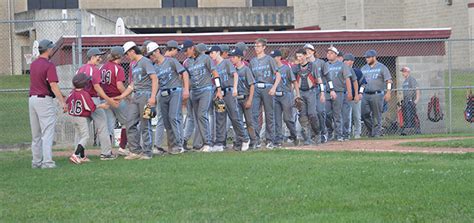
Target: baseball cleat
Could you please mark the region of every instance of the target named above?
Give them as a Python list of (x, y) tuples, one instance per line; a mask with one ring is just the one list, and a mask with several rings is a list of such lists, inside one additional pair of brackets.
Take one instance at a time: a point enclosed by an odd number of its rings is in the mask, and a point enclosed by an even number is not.
[(106, 161), (107, 160), (114, 160), (118, 157), (116, 155), (112, 154), (107, 155), (103, 154), (100, 155), (100, 160)]
[(208, 145), (204, 145), (201, 149), (200, 151), (203, 152), (212, 152), (213, 148)]
[(73, 154), (69, 157), (69, 161), (75, 164), (81, 164), (81, 158), (77, 155)]
[(123, 158), (126, 160), (136, 160), (141, 158), (141, 155), (139, 154), (137, 154), (130, 152), (131, 153), (127, 156)]
[(214, 146), (213, 148), (212, 146), (211, 152), (223, 152), (224, 151), (224, 147), (222, 146)]
[(92, 161), (86, 156), (81, 158), (79, 159), (81, 159), (81, 163), (90, 162)]
[(241, 151), (248, 151), (249, 147), (250, 142), (249, 144), (249, 142), (244, 142), (242, 145)]
[(129, 150), (121, 148), (119, 148), (117, 152), (118, 155), (123, 156), (128, 156), (130, 152), (129, 151)]

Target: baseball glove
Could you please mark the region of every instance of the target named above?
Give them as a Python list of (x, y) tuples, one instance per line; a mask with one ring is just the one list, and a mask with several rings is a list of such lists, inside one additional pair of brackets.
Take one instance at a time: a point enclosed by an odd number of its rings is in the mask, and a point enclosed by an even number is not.
[(218, 98), (214, 100), (214, 102), (215, 110), (220, 113), (223, 112), (227, 111), (226, 110), (225, 105), (225, 103), (223, 99), (218, 99)]
[(295, 97), (295, 107), (296, 107), (298, 111), (302, 111), (303, 107), (305, 102), (304, 101), (301, 97), (297, 97), (296, 99)]
[(156, 108), (153, 106), (146, 105), (144, 108), (143, 117), (145, 119), (151, 119), (155, 117), (156, 117)]

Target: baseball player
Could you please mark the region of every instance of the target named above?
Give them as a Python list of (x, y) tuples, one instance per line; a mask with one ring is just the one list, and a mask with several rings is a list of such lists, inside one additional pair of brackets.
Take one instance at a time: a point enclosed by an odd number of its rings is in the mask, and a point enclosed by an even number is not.
[(227, 131), (222, 131), (227, 129), (227, 116), (230, 118), (236, 137), (234, 141), (234, 149), (237, 150), (247, 151), (249, 147), (249, 137), (247, 132), (244, 128), (242, 119), (238, 109), (238, 103), (236, 98), (238, 95), (238, 83), (239, 79), (238, 74), (234, 66), (230, 60), (221, 58), (221, 50), (219, 46), (213, 46), (210, 50), (210, 56), (216, 63), (216, 69), (219, 75), (222, 87), (223, 98), (225, 103), (225, 112), (216, 112), (216, 129), (221, 130), (216, 132), (216, 142), (214, 146), (214, 151), (223, 151), (226, 139), (226, 135)]
[[(89, 128), (90, 116), (97, 108), (88, 92), (83, 89), (90, 81), (92, 77), (84, 73), (80, 73), (75, 75), (72, 81), (75, 89), (74, 88), (66, 101), (68, 108), (68, 114), (72, 116), (71, 118), (75, 132), (75, 145), (77, 145), (75, 152), (69, 157), (70, 161), (75, 164), (79, 164), (87, 162), (90, 162), (90, 160), (85, 154), (85, 147), (89, 138)], [(108, 109), (109, 107), (106, 103), (101, 103), (97, 107), (103, 109)]]
[(243, 54), (243, 60), (242, 60), (244, 64), (244, 65), (248, 66), (250, 65), (249, 61), (248, 61), (244, 58), (247, 56), (247, 52), (248, 48), (247, 44), (243, 42), (239, 42), (235, 44), (235, 48), (240, 50)]
[[(324, 69), (325, 65), (325, 61), (322, 60), (316, 57), (317, 56), (319, 57), (315, 50), (314, 46), (311, 44), (305, 44), (303, 48), (306, 52), (306, 56), (308, 61), (313, 63), (313, 64), (319, 73), (323, 82), (323, 85), (318, 85), (316, 92), (316, 98), (320, 98), (322, 94), (327, 94), (323, 91), (321, 91), (321, 87), (323, 87), (327, 90), (328, 89), (327, 82), (329, 81), (325, 73)], [(319, 128), (319, 133), (317, 133), (321, 136), (317, 139), (317, 142), (326, 143), (327, 141), (326, 115), (325, 101), (318, 100), (316, 104), (317, 114), (318, 112)]]
[[(250, 67), (256, 80), (254, 97), (253, 102), (254, 126), (258, 126), (258, 121), (259, 111), (262, 105), (265, 113), (266, 139), (267, 143), (266, 148), (270, 149), (274, 148), (275, 133), (274, 124), (274, 96), (281, 79), (275, 60), (269, 56), (265, 54), (267, 39), (260, 38), (255, 41), (255, 47), (256, 57), (251, 60)], [(257, 139), (260, 143), (260, 129), (257, 129)]]
[(228, 59), (229, 57), (229, 53), (230, 49), (229, 45), (225, 44), (221, 44), (217, 46), (221, 49), (221, 57), (224, 59)]
[(362, 102), (361, 106), (362, 110), (362, 118), (366, 126), (369, 133), (369, 137), (380, 137), (382, 134), (381, 118), (383, 109), (383, 100), (387, 102), (391, 99), (392, 77), (387, 67), (376, 59), (377, 54), (375, 50), (369, 50), (364, 54), (367, 64), (362, 67), (361, 69), (363, 76), (367, 83), (361, 86), (359, 93), (359, 97), (362, 97)]
[[(274, 58), (279, 70), (281, 76), (281, 80), (279, 85), (275, 94), (275, 105), (274, 109), (275, 121), (275, 126), (276, 130), (275, 135), (276, 146), (281, 147), (284, 138), (283, 127), (283, 120), (290, 133), (289, 139), (295, 144), (293, 145), (298, 145), (297, 134), (295, 124), (293, 108), (293, 104), (294, 96), (293, 91), (294, 87), (292, 86), (296, 85), (296, 79), (292, 71), (290, 66), (283, 64), (282, 57), (282, 52), (279, 50), (275, 50), (269, 55)], [(295, 88), (296, 91), (299, 91), (299, 88)], [(299, 95), (299, 92), (296, 94)]]
[[(112, 98), (120, 95), (125, 89), (124, 83), (125, 81), (125, 75), (123, 67), (120, 65), (123, 54), (123, 49), (121, 46), (111, 47), (107, 60), (109, 60), (100, 68), (101, 80), (101, 86), (107, 96)], [(106, 109), (105, 113), (107, 117), (107, 121), (109, 134), (113, 140), (114, 137), (114, 131), (117, 118), (123, 129), (125, 128), (127, 111), (127, 104), (125, 100), (124, 100), (119, 103), (119, 108), (114, 108)], [(126, 143), (121, 143), (120, 147), (118, 150), (118, 154), (123, 156), (127, 156), (129, 152), (126, 148)], [(120, 139), (126, 141), (126, 137), (124, 139)]]
[(51, 40), (40, 40), (38, 47), (40, 55), (30, 66), (30, 72), (29, 107), (29, 115), (31, 128), (32, 138), (31, 148), (32, 152), (32, 168), (42, 168), (44, 169), (57, 167), (52, 157), (52, 147), (54, 138), (55, 126), (57, 118), (56, 106), (53, 99), (56, 97), (64, 112), (68, 110), (58, 86), (58, 78), (55, 65), (49, 61), (52, 51), (55, 46)]
[[(102, 103), (101, 98), (105, 100), (107, 103), (113, 107), (117, 108), (119, 104), (111, 98), (105, 94), (104, 90), (101, 86), (101, 75), (100, 70), (96, 67), (101, 61), (101, 55), (106, 54), (95, 47), (88, 50), (87, 53), (88, 62), (78, 69), (77, 74), (84, 73), (90, 76), (91, 79), (84, 89), (90, 94), (96, 106)], [(97, 136), (98, 134), (101, 150), (100, 160), (112, 160), (117, 158), (112, 152), (111, 147), (111, 142), (110, 135), (108, 130), (107, 121), (107, 117), (104, 109), (97, 108), (92, 114), (91, 117), (97, 130)]]
[(327, 54), (328, 62), (326, 62), (324, 70), (331, 78), (334, 85), (329, 87), (334, 89), (330, 91), (331, 99), (326, 101), (327, 123), (328, 131), (331, 139), (333, 130), (335, 134), (334, 138), (341, 142), (344, 141), (343, 136), (343, 124), (342, 126), (343, 118), (342, 119), (343, 111), (343, 104), (345, 99), (352, 100), (351, 83), (351, 73), (349, 67), (336, 58), (339, 52), (334, 46), (328, 47)]
[(349, 107), (350, 105), (349, 111), (350, 111), (347, 117), (349, 123), (344, 123), (347, 132), (350, 133), (352, 126), (350, 119), (354, 124), (354, 138), (359, 140), (361, 132), (361, 103), (359, 99), (359, 95), (358, 95), (360, 83), (363, 83), (362, 73), (359, 68), (354, 68), (353, 66), (355, 58), (352, 54), (348, 53), (344, 55), (344, 63), (350, 68), (353, 78), (356, 78), (356, 80), (352, 79), (352, 88), (353, 100), (349, 102)]
[[(256, 134), (254, 125), (253, 120), (252, 108), (252, 104), (254, 92), (254, 88), (255, 80), (251, 71), (243, 62), (243, 58), (244, 54), (239, 48), (237, 48), (230, 52), (230, 60), (235, 66), (239, 81), (238, 82), (238, 87), (237, 96), (239, 112), (240, 117), (244, 116), (248, 133), (250, 140), (249, 148), (255, 149), (256, 145)], [(244, 146), (241, 151), (245, 151)]]
[[(184, 68), (175, 58), (162, 56), (157, 43), (152, 42), (147, 45), (148, 55), (155, 64), (155, 69), (158, 77), (159, 89), (159, 96), (161, 115), (163, 117), (164, 125), (166, 129), (167, 139), (170, 149), (169, 153), (174, 154), (184, 152), (183, 148), (182, 125), (181, 126), (182, 118), (181, 110), (182, 108), (182, 101), (187, 99), (189, 96), (189, 79), (188, 74)], [(166, 51), (169, 52), (175, 50), (174, 46), (170, 46), (169, 42)]]
[(343, 133), (343, 141), (345, 141), (349, 140), (351, 132), (352, 118), (352, 105), (354, 101), (354, 100), (358, 101), (358, 90), (354, 90), (359, 88), (358, 87), (358, 81), (357, 76), (354, 69), (352, 67), (354, 59), (354, 57), (350, 54), (346, 53), (343, 57), (343, 63), (349, 68), (350, 74), (351, 72), (350, 79), (351, 83), (350, 88), (347, 88), (347, 91), (350, 91), (352, 97), (345, 97), (343, 103), (342, 110), (343, 130), (342, 135)]
[[(318, 99), (315, 92), (319, 88), (315, 87), (319, 84), (320, 85), (320, 89), (324, 90), (321, 79), (320, 74), (316, 67), (313, 63), (307, 60), (306, 51), (303, 49), (301, 49), (296, 52), (296, 57), (298, 61), (298, 65), (293, 66), (293, 72), (296, 78), (298, 90), (296, 92), (296, 98), (301, 98), (303, 102), (301, 106), (298, 108), (299, 112), (299, 121), (303, 129), (303, 137), (305, 141), (304, 144), (307, 145), (314, 143), (311, 139), (311, 132), (318, 133), (319, 131), (319, 118), (317, 114), (316, 105)], [(320, 94), (320, 101), (325, 101), (325, 94)]]
[(420, 98), (420, 90), (415, 88), (419, 87), (417, 82), (415, 78), (411, 74), (411, 69), (405, 66), (400, 70), (402, 74), (405, 79), (402, 86), (403, 88), (403, 99), (402, 103), (403, 121), (403, 127), (402, 125), (401, 135), (407, 135), (406, 128), (415, 128), (415, 134), (421, 134), (421, 131), (418, 117), (416, 111), (416, 106), (419, 102)]
[[(219, 80), (219, 75), (211, 58), (207, 55), (197, 51), (192, 41), (187, 40), (183, 42), (182, 50), (188, 58), (183, 65), (188, 70), (190, 78), (191, 84), (190, 100), (194, 115), (195, 125), (197, 130), (194, 135), (193, 148), (201, 148), (201, 151), (206, 152), (212, 152), (211, 130), (209, 124), (209, 112), (215, 89), (216, 87), (216, 92), (215, 97), (221, 99), (223, 98), (221, 91), (221, 84)], [(197, 138), (201, 138), (203, 145), (197, 145)]]
[[(152, 137), (151, 120), (144, 117), (144, 111), (148, 108), (154, 107), (156, 103), (156, 97), (158, 86), (158, 81), (156, 72), (151, 61), (147, 58), (143, 56), (141, 51), (135, 43), (130, 41), (123, 45), (125, 55), (131, 60), (136, 62), (131, 66), (133, 79), (132, 82), (122, 94), (113, 99), (121, 100), (133, 93), (133, 94), (127, 108), (128, 112), (127, 123), (127, 133), (130, 151), (129, 155), (124, 158), (127, 160), (136, 160), (134, 159), (148, 160), (152, 158)], [(140, 144), (140, 137), (143, 142), (143, 148)]]

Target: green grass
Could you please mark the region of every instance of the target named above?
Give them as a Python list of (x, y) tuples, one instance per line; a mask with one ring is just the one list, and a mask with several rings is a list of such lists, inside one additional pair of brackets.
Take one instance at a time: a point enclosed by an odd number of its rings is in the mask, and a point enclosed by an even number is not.
[(16, 92), (0, 93), (0, 125), (2, 130), (0, 136), (0, 145), (6, 145), (20, 143), (31, 142), (31, 133), (29, 120), (28, 99), (28, 91), (24, 92)]
[(95, 158), (93, 163), (77, 166), (67, 163), (66, 158), (56, 158), (59, 169), (47, 170), (30, 169), (30, 156), (24, 152), (0, 153), (0, 219), (4, 222), (62, 222), (66, 221), (103, 222), (254, 222), (474, 222), (474, 216), (474, 183), (473, 154), (433, 155), (421, 154), (370, 153), (291, 151), (279, 151), (263, 152), (203, 154), (197, 153), (156, 158), (148, 161), (99, 161)]
[(0, 75), (0, 89), (18, 89), (29, 88), (29, 75)]
[(431, 141), (417, 142), (411, 142), (401, 143), (398, 145), (404, 146), (425, 147), (434, 147), (455, 148), (474, 148), (474, 138), (470, 138), (468, 139), (461, 139), (453, 140), (441, 141), (437, 141), (429, 142)]

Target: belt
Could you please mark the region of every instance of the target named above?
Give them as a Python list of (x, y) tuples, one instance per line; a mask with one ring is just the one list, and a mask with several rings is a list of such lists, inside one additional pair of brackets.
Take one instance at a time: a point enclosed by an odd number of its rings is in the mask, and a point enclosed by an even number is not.
[(181, 89), (181, 87), (175, 87), (177, 88), (163, 89), (159, 91), (164, 91), (173, 92)]
[(242, 100), (248, 97), (248, 95), (239, 95), (236, 97), (238, 100)]
[(43, 98), (50, 97), (54, 98), (56, 96), (46, 95), (29, 95), (29, 97), (31, 97), (35, 96), (39, 98)]
[(376, 94), (380, 94), (384, 92), (382, 91), (374, 91), (370, 92), (364, 92), (364, 94), (372, 95)]
[(261, 82), (258, 82), (254, 85), (258, 86), (256, 87), (262, 89), (269, 87), (273, 85), (273, 84)]

